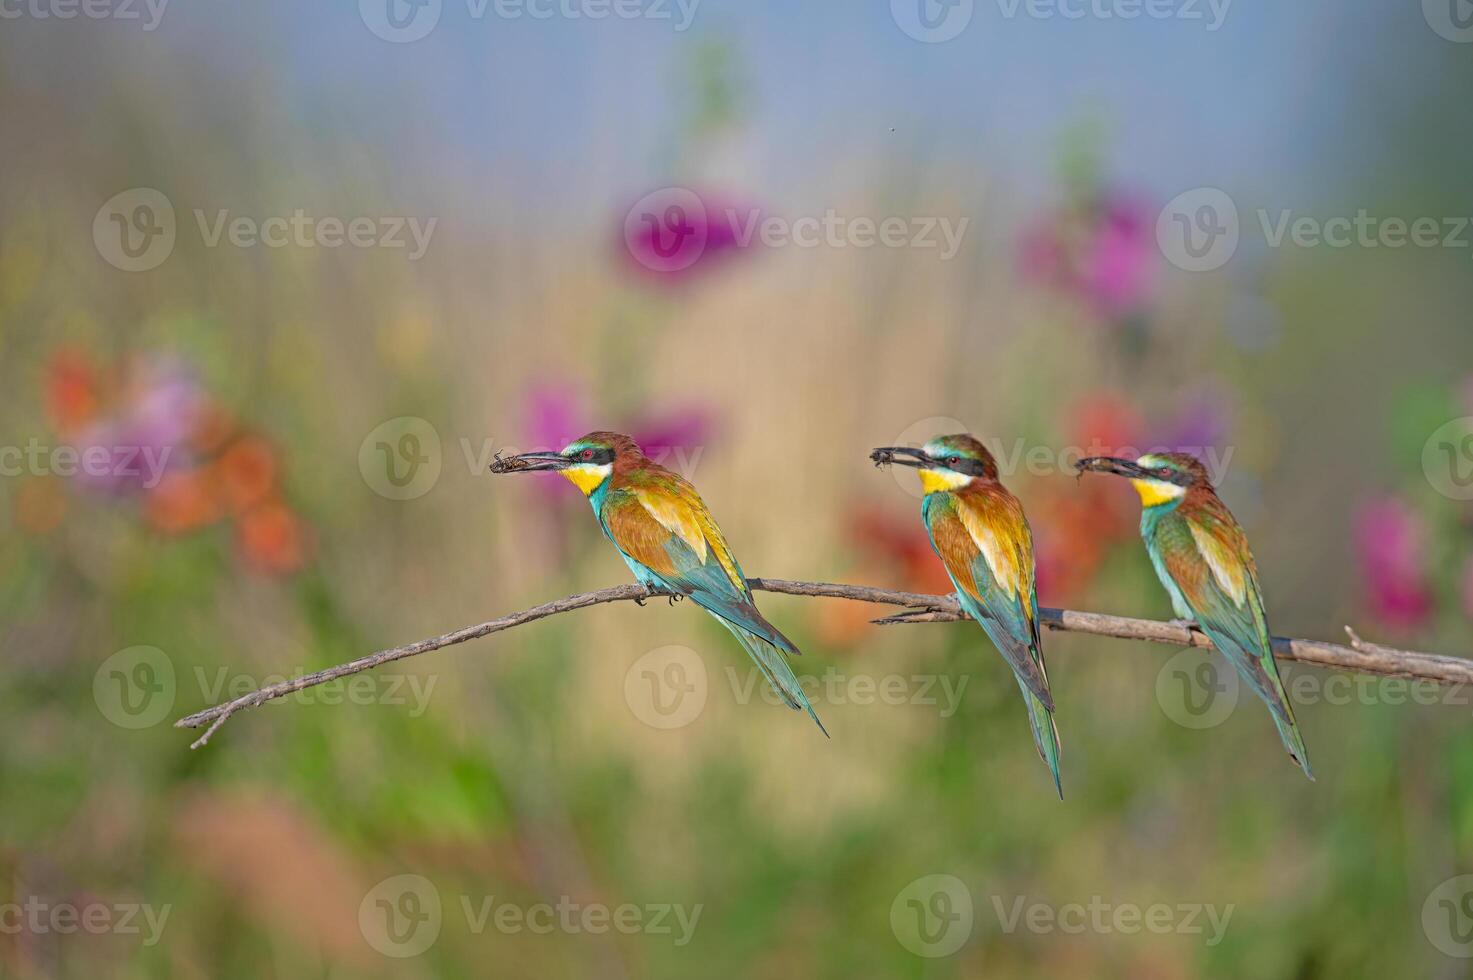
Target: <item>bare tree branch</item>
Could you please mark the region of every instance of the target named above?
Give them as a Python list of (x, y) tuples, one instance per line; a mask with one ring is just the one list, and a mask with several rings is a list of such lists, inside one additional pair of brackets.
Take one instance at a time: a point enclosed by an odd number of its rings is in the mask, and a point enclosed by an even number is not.
[[(432, 638), (370, 654), (359, 659), (268, 686), (186, 716), (174, 724), (181, 728), (209, 727), (190, 747), (200, 748), (236, 712), (326, 682), (555, 615), (604, 603), (650, 598), (643, 585), (628, 584), (570, 596)], [(1348, 627), (1349, 645), (1302, 639), (1274, 638), (1274, 652), (1277, 659), (1366, 674), (1426, 680), (1454, 686), (1473, 682), (1473, 660), (1394, 648), (1365, 642)], [(964, 617), (955, 597), (896, 591), (868, 586), (751, 578), (752, 589), (788, 595), (845, 599), (904, 607), (904, 612), (874, 620), (881, 625), (957, 621)], [(1209, 648), (1214, 645), (1202, 632), (1172, 623), (1069, 610), (1041, 608), (1042, 624), (1052, 630), (1182, 646)]]

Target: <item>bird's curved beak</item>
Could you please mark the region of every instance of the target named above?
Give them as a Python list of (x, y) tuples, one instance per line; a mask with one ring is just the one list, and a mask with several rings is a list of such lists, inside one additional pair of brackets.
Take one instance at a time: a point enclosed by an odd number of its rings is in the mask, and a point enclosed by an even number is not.
[(1155, 473), (1131, 460), (1115, 457), (1102, 456), (1085, 458), (1075, 464), (1075, 468), (1081, 473), (1088, 471), (1103, 472), (1134, 479), (1160, 479)]
[(870, 453), (870, 458), (876, 466), (893, 465), (900, 465), (918, 468), (923, 468), (931, 464), (929, 458), (922, 450), (906, 447), (884, 447), (875, 449)]
[(490, 472), (498, 474), (517, 472), (552, 471), (560, 470), (572, 465), (572, 461), (557, 452), (532, 452), (506, 458), (497, 456), (490, 465)]

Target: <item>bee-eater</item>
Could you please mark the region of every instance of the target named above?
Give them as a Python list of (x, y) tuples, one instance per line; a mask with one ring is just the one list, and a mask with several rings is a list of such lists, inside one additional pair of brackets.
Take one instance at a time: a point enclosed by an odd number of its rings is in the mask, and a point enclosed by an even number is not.
[(1217, 495), (1205, 466), (1196, 457), (1181, 453), (1157, 453), (1131, 460), (1112, 457), (1091, 457), (1077, 463), (1078, 470), (1110, 473), (1130, 479), (1142, 501), (1141, 533), (1152, 564), (1170, 598), (1175, 613), (1185, 623), (1199, 626), (1268, 707), (1284, 746), (1306, 775), (1313, 779), (1305, 748), (1276, 666), (1256, 568), (1244, 531)]
[(695, 488), (686, 479), (649, 459), (630, 436), (598, 430), (575, 440), (560, 452), (530, 452), (493, 463), (492, 472), (557, 471), (586, 495), (603, 531), (641, 584), (653, 595), (669, 596), (672, 602), (688, 595), (735, 636), (788, 707), (806, 710), (824, 734), (828, 735), (783, 654), (799, 655), (799, 649), (758, 612), (749, 585), (723, 535)]
[(959, 601), (966, 613), (980, 624), (1014, 672), (1027, 707), (1034, 740), (1062, 798), (1059, 764), (1060, 745), (1042, 652), (1035, 582), (1035, 564), (1031, 534), (1021, 503), (999, 481), (997, 464), (989, 451), (973, 436), (962, 434), (936, 438), (919, 450), (905, 447), (875, 448), (870, 457), (877, 465), (896, 464), (918, 468), (925, 495), (921, 512), (934, 549), (956, 588)]

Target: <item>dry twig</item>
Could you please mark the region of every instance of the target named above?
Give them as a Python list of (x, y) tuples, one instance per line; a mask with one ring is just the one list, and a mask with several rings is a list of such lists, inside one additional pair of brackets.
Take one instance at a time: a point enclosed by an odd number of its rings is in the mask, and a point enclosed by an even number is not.
[[(604, 603), (645, 599), (649, 595), (641, 585), (627, 584), (567, 597), (431, 638), (371, 654), (353, 661), (277, 683), (188, 715), (174, 723), (181, 728), (209, 727), (190, 747), (200, 748), (236, 712), (326, 682), (555, 615)], [(1274, 638), (1274, 653), (1279, 659), (1352, 672), (1424, 680), (1453, 685), (1473, 682), (1473, 660), (1368, 644), (1347, 627), (1351, 645), (1304, 639)], [(749, 585), (756, 590), (798, 596), (837, 598), (905, 607), (903, 612), (874, 621), (882, 625), (956, 621), (964, 618), (955, 597), (902, 592), (868, 586), (752, 578)], [(1201, 632), (1172, 623), (1069, 610), (1041, 608), (1042, 624), (1052, 630), (1182, 646), (1212, 648), (1212, 642)]]

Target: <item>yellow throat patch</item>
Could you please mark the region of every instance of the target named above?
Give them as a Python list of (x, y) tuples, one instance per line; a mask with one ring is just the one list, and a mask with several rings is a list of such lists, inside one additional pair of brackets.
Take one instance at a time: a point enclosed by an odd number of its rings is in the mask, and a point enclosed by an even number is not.
[(612, 464), (597, 465), (589, 464), (578, 464), (559, 471), (562, 475), (577, 486), (586, 496), (592, 494), (608, 477), (612, 469)]
[(1138, 479), (1132, 479), (1131, 481), (1138, 493), (1144, 507), (1156, 506), (1176, 500), (1185, 494), (1186, 488), (1179, 485), (1163, 481)]
[(919, 470), (924, 493), (932, 493), (953, 490), (961, 487), (970, 482), (971, 477), (942, 469), (928, 468)]

